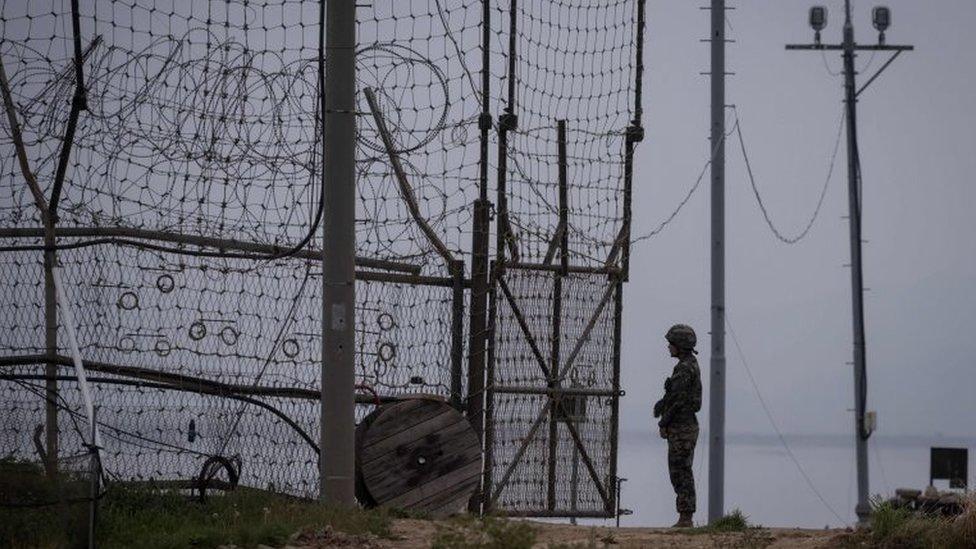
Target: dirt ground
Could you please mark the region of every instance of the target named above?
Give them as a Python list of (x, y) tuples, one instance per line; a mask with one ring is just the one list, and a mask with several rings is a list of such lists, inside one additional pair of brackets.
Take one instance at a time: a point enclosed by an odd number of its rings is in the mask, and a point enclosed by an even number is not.
[[(665, 528), (614, 528), (531, 522), (536, 532), (536, 547), (541, 549), (553, 547), (648, 548), (782, 548), (814, 549), (837, 547), (844, 534), (844, 530), (813, 530), (776, 528), (762, 529), (752, 529), (746, 532), (714, 534), (684, 531)], [(430, 547), (441, 526), (435, 521), (401, 519), (395, 521), (393, 528), (394, 539), (350, 539), (340, 534), (302, 539), (296, 546), (304, 549), (334, 547), (362, 547), (378, 549), (418, 549)]]
[(743, 532), (719, 534), (690, 533), (668, 528), (640, 528), (636, 527), (618, 528), (590, 527), (555, 524), (539, 524), (537, 542), (539, 546), (574, 544), (585, 546), (628, 548), (658, 547), (717, 548), (758, 547), (811, 549), (837, 546), (837, 539), (844, 531), (830, 530), (772, 529), (757, 529)]

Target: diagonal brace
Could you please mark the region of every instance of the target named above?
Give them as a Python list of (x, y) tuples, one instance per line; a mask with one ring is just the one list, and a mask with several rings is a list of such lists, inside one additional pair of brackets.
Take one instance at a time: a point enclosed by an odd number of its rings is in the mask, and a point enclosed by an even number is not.
[(525, 318), (508, 286), (503, 277), (498, 278), (499, 285), (511, 307), (513, 314), (516, 318), (526, 338), (535, 357), (547, 380), (551, 377), (550, 371), (530, 329)]
[[(551, 396), (539, 414), (498, 486), (491, 500), (492, 504), (496, 501), (535, 434), (554, 404), (563, 416), (569, 416), (561, 397), (557, 392)], [(559, 391), (561, 381), (570, 375), (575, 367), (575, 361), (615, 290), (615, 284), (609, 284), (602, 298), (569, 356), (558, 379), (554, 380), (553, 390)], [(575, 426), (570, 422), (565, 423), (584, 464), (600, 495), (606, 505), (610, 505), (610, 497)], [(503, 279), (499, 278), (499, 284), (512, 307), (519, 324), (525, 333), (539, 365), (549, 380), (550, 372), (538, 349), (521, 312), (515, 304), (515, 300)]]
[(18, 119), (3, 61), (0, 58), (0, 90), (9, 125), (11, 129), (11, 135), (22, 174), (34, 199), (35, 204), (40, 212), (42, 221), (46, 226), (50, 225), (48, 203), (31, 170)]
[(407, 205), (412, 217), (430, 242), (442, 257), (450, 271), (454, 263), (454, 256), (422, 216), (413, 191), (411, 187), (394, 146), (393, 141), (379, 107), (373, 90), (367, 86), (364, 92), (378, 131), (388, 155), (398, 183), (401, 195)]
[(553, 399), (547, 399), (546, 403), (525, 437), (516, 453), (496, 487), (488, 506), (489, 509), (494, 506), (515, 470), (535, 436), (547, 415), (553, 403)]

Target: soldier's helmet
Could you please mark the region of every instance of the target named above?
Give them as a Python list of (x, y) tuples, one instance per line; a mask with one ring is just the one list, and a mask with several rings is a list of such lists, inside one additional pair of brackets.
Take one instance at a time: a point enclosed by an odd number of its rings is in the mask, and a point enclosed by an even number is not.
[(670, 328), (665, 336), (666, 340), (680, 350), (689, 351), (694, 351), (697, 341), (696, 334), (692, 327), (684, 324), (676, 324)]

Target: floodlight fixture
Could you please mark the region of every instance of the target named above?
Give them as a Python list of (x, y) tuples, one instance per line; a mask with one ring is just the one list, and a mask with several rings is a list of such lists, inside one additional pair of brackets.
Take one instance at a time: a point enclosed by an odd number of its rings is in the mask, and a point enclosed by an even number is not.
[(891, 12), (889, 8), (885, 6), (877, 6), (872, 9), (872, 21), (875, 29), (882, 33), (888, 29), (891, 23)]
[(819, 45), (821, 42), (821, 37), (820, 32), (827, 26), (827, 8), (824, 6), (814, 6), (810, 8), (809, 15), (809, 23), (815, 32), (815, 43)]
[(824, 6), (814, 6), (810, 8), (809, 15), (809, 21), (810, 25), (815, 31), (819, 32), (825, 28), (827, 24), (827, 8)]
[(872, 9), (872, 22), (875, 29), (879, 31), (879, 44), (883, 45), (885, 42), (885, 32), (891, 24), (891, 12), (889, 8), (885, 6), (877, 6)]

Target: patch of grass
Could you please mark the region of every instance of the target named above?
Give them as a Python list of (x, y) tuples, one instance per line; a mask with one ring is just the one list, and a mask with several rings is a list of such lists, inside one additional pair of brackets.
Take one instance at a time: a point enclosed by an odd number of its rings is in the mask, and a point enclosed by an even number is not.
[(432, 549), (529, 549), (534, 545), (536, 537), (536, 531), (530, 524), (520, 521), (488, 516), (481, 518), (468, 515), (463, 515), (454, 519), (445, 525), (440, 526), (431, 545)]
[(700, 534), (733, 533), (731, 532), (745, 532), (751, 530), (761, 530), (763, 526), (750, 524), (748, 520), (748, 516), (744, 515), (739, 509), (734, 509), (732, 512), (719, 518), (710, 525), (679, 530), (681, 533)]
[(889, 502), (882, 502), (876, 499), (873, 503), (873, 507), (870, 522), (871, 537), (876, 541), (886, 540), (900, 535), (908, 529), (914, 530), (919, 524), (909, 525), (913, 520), (913, 512), (907, 508), (896, 507)]
[[(216, 547), (227, 543), (249, 548), (260, 544), (282, 545), (298, 533), (307, 532), (312, 536), (354, 536), (352, 545), (363, 545), (371, 538), (391, 536), (392, 516), (385, 510), (366, 511), (325, 506), (314, 501), (302, 500), (243, 487), (224, 495), (213, 495), (203, 504), (180, 493), (114, 484), (109, 487), (98, 508), (97, 540), (100, 547), (137, 547), (151, 549), (186, 547)], [(0, 461), (0, 548), (38, 547), (69, 548), (85, 544), (89, 504), (83, 503), (26, 508), (22, 503), (57, 501), (59, 496), (87, 496), (88, 481), (80, 483), (83, 490), (74, 490), (77, 479), (49, 479), (39, 466), (11, 460)]]
[(742, 513), (739, 509), (734, 509), (732, 512), (714, 521), (708, 528), (715, 532), (742, 532), (754, 526), (749, 524), (748, 517)]
[(676, 533), (699, 535), (711, 535), (740, 534), (732, 536), (725, 536), (714, 541), (716, 547), (726, 547), (740, 549), (762, 548), (771, 544), (774, 540), (773, 536), (760, 525), (750, 523), (748, 517), (738, 509), (734, 509), (732, 512), (718, 519), (710, 525), (687, 529), (676, 530)]
[[(52, 478), (47, 475), (41, 465), (8, 457), (0, 458), (0, 547), (48, 547), (52, 548), (71, 547), (77, 542), (82, 544), (88, 516), (88, 503), (83, 501), (88, 495), (90, 485), (83, 475), (69, 472), (61, 472)], [(74, 500), (82, 500), (77, 503), (70, 503)]]
[(156, 493), (143, 489), (119, 489), (113, 491), (103, 504), (98, 536), (104, 547), (144, 547), (148, 549), (186, 547), (215, 547), (225, 544), (253, 547), (260, 544), (282, 545), (299, 532), (327, 527), (343, 533), (380, 537), (391, 537), (391, 518), (387, 512), (339, 508), (244, 488), (228, 494), (209, 498), (206, 503), (191, 501), (177, 493)]
[(869, 526), (854, 533), (843, 540), (846, 547), (864, 547), (880, 549), (969, 549), (976, 547), (976, 501), (972, 497), (965, 503), (963, 513), (955, 517), (930, 516), (917, 514), (876, 498), (872, 503), (872, 513)]

